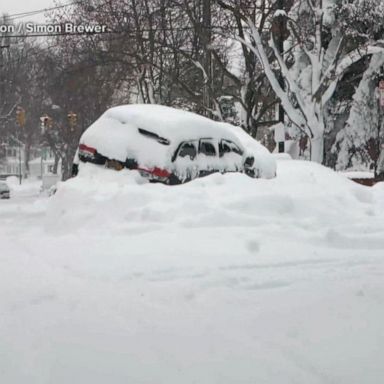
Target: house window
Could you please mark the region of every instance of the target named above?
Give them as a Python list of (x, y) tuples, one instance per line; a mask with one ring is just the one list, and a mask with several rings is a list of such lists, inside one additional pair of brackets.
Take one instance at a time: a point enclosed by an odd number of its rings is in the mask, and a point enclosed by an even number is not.
[(16, 149), (14, 148), (7, 148), (7, 149), (6, 153), (7, 157), (16, 157)]

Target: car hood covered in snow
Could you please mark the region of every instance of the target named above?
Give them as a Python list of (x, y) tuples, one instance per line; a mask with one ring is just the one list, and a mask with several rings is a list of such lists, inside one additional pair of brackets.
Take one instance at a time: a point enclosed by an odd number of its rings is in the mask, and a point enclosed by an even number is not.
[(226, 123), (220, 123), (222, 126), (236, 136), (237, 138), (242, 144), (248, 156), (254, 156), (256, 167), (261, 178), (272, 178), (276, 176), (276, 162), (275, 157), (271, 155), (267, 148), (253, 138), (240, 127), (236, 126)]

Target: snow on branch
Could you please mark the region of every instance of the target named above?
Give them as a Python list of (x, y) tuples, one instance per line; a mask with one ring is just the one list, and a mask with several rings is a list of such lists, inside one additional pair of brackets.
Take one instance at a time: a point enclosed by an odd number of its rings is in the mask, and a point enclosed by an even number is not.
[(5, 120), (9, 119), (14, 112), (20, 102), (21, 101), (17, 101), (9, 111), (6, 115), (4, 115), (0, 116), (0, 120)]
[(209, 78), (204, 68), (200, 62), (195, 60), (191, 60), (192, 62), (198, 69), (202, 71), (203, 76), (204, 80), (204, 84), (207, 84), (209, 80)]
[[(236, 39), (243, 44), (249, 48), (256, 56), (261, 64), (268, 79), (272, 88), (281, 102), (287, 114), (292, 122), (299, 127), (305, 126), (306, 122), (302, 115), (295, 109), (290, 100), (287, 93), (283, 89), (280, 84), (275, 74), (272, 69), (271, 63), (269, 61), (262, 42), (261, 37), (256, 27), (252, 21), (248, 19), (247, 23), (251, 31), (251, 36), (255, 44), (238, 36)], [(282, 75), (287, 75), (287, 72)]]
[(361, 49), (361, 47), (354, 50), (344, 56), (337, 65), (336, 67), (331, 68), (331, 70), (327, 72), (327, 78), (323, 81), (327, 86), (322, 96), (322, 105), (326, 104), (332, 96), (337, 86), (338, 81), (341, 79), (347, 69), (352, 65), (360, 60), (364, 57), (368, 55), (376, 54), (384, 52), (384, 47), (377, 45), (367, 45)]

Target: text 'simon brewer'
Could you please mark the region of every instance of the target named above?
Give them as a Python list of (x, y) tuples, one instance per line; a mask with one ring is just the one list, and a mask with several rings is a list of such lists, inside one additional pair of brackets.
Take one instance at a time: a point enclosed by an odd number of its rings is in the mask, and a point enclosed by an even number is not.
[(96, 24), (88, 24), (90, 25), (81, 24), (77, 25), (72, 23), (56, 24), (43, 24), (25, 23), (25, 32), (35, 34), (66, 33), (70, 34), (71, 33), (104, 33), (108, 30), (106, 25)]

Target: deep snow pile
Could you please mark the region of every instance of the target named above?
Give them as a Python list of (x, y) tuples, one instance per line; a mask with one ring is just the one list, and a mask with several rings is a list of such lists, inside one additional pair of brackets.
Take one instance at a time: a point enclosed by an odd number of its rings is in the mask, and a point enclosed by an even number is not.
[[(301, 229), (310, 232), (316, 230), (323, 231), (330, 228), (335, 231), (345, 225), (349, 225), (358, 217), (374, 216), (373, 207), (373, 195), (370, 190), (355, 184), (326, 168), (319, 165), (306, 162), (281, 161), (279, 165), (279, 176), (272, 180), (257, 180), (238, 174), (215, 174), (184, 185), (171, 188), (161, 184), (148, 184), (134, 171), (124, 170), (118, 173), (88, 164), (81, 164), (81, 176), (62, 184), (48, 209), (46, 224), (48, 230), (54, 233), (85, 231), (107, 231), (112, 233), (129, 231), (131, 228), (150, 227), (167, 230), (171, 228), (232, 227), (267, 226), (280, 227), (289, 231)], [(294, 223), (294, 229), (285, 224)]]
[(240, 174), (214, 175), (177, 187), (143, 183), (135, 172), (114, 172), (89, 165), (82, 168), (79, 177), (61, 184), (54, 198), (39, 198), (32, 203), (21, 199), (0, 203), (0, 381), (6, 383), (165, 383), (169, 384), (254, 383), (359, 383), (378, 384), (384, 373), (382, 361), (384, 309), (384, 187), (380, 184), (370, 190), (316, 164), (294, 161), (278, 161), (278, 177), (272, 180), (252, 179)]

